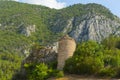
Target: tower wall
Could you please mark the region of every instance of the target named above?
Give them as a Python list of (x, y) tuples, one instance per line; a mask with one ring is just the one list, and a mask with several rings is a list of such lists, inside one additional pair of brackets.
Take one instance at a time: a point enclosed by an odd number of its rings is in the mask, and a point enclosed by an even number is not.
[(73, 39), (68, 36), (63, 37), (59, 42), (58, 45), (59, 45), (58, 48), (58, 63), (57, 68), (58, 70), (62, 70), (65, 64), (65, 60), (71, 57), (72, 57), (76, 47), (76, 43), (75, 43), (74, 39)]

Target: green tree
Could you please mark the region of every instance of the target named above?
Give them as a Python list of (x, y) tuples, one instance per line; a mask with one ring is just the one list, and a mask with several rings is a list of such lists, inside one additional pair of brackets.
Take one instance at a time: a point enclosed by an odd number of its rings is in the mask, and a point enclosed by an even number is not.
[(98, 72), (98, 71), (104, 67), (103, 54), (101, 45), (100, 45), (97, 43), (93, 41), (87, 41), (89, 42), (84, 42), (80, 44), (78, 44), (77, 48), (73, 57), (67, 60), (65, 66), (64, 70), (67, 72), (79, 74), (94, 74)]
[(43, 63), (39, 64), (24, 64), (25, 69), (26, 67), (27, 73), (27, 79), (30, 80), (43, 80), (48, 77), (49, 73), (53, 70), (51, 69), (49, 69), (48, 66)]

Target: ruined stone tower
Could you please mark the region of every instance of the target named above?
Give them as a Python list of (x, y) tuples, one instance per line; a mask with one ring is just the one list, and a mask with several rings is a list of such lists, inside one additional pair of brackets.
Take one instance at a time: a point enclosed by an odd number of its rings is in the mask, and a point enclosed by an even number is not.
[(59, 40), (58, 45), (58, 63), (57, 68), (58, 70), (62, 70), (65, 64), (65, 60), (72, 56), (73, 56), (74, 50), (75, 52), (76, 45), (75, 40), (67, 35), (64, 36)]

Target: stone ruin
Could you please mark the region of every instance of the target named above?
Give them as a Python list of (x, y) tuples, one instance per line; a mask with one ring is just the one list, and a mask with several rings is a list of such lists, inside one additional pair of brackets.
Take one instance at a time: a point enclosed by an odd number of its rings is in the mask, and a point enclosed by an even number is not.
[(68, 58), (72, 57), (74, 52), (76, 48), (76, 45), (75, 40), (67, 35), (64, 36), (59, 40), (58, 45), (58, 59), (57, 57), (58, 63), (57, 68), (58, 70), (62, 70), (65, 64), (65, 62)]
[(21, 71), (22, 75), (25, 75), (25, 71), (24, 66), (25, 63), (46, 63), (56, 61), (54, 60), (58, 61), (57, 68), (58, 70), (62, 70), (65, 64), (65, 60), (69, 58), (70, 57), (72, 57), (75, 50), (76, 46), (75, 40), (67, 35), (66, 35), (62, 37), (58, 42), (51, 46), (44, 47), (36, 50), (35, 48), (35, 50), (33, 49), (28, 57), (24, 60), (23, 61), (21, 67)]

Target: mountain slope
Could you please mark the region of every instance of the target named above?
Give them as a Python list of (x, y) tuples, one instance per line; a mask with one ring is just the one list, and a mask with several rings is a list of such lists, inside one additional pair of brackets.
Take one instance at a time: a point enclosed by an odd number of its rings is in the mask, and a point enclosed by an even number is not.
[(24, 52), (24, 49), (27, 49), (31, 44), (35, 43), (39, 43), (43, 45), (44, 44), (48, 43), (53, 42), (52, 39), (54, 39), (53, 33), (49, 30), (48, 31), (47, 24), (47, 20), (53, 16), (56, 11), (57, 10), (52, 10), (48, 8), (41, 6), (32, 5), (19, 3), (10, 1), (0, 1), (0, 32), (1, 38), (0, 43), (1, 53), (7, 51), (11, 53), (20, 52)]
[(6, 51), (11, 53), (18, 52), (25, 52), (24, 49), (28, 50), (28, 47), (35, 43), (38, 43), (42, 45), (47, 45), (58, 40), (59, 38), (60, 37), (65, 34), (69, 34), (72, 37), (78, 42), (90, 40), (94, 40), (99, 42), (106, 37), (107, 37), (110, 35), (114, 35), (119, 36), (120, 34), (119, 30), (120, 24), (120, 19), (118, 18), (114, 15), (106, 8), (101, 5), (97, 4), (88, 4), (84, 5), (82, 4), (78, 4), (59, 10), (51, 9), (43, 6), (26, 4), (25, 3), (21, 3), (10, 1), (0, 1), (0, 33), (1, 37), (0, 42), (0, 48), (1, 52), (6, 52)]
[(96, 4), (86, 4), (88, 5), (76, 4), (78, 5), (74, 5), (69, 7), (62, 10), (61, 10), (59, 14), (62, 14), (62, 18), (61, 16), (57, 19), (58, 20), (54, 22), (57, 24), (51, 26), (52, 31), (59, 32), (67, 33), (71, 36), (78, 42), (89, 40), (94, 40), (99, 42), (106, 37), (108, 37), (110, 35), (118, 35), (119, 37), (119, 28), (118, 30), (120, 23), (120, 19), (118, 18), (114, 15), (106, 8), (100, 5)]

